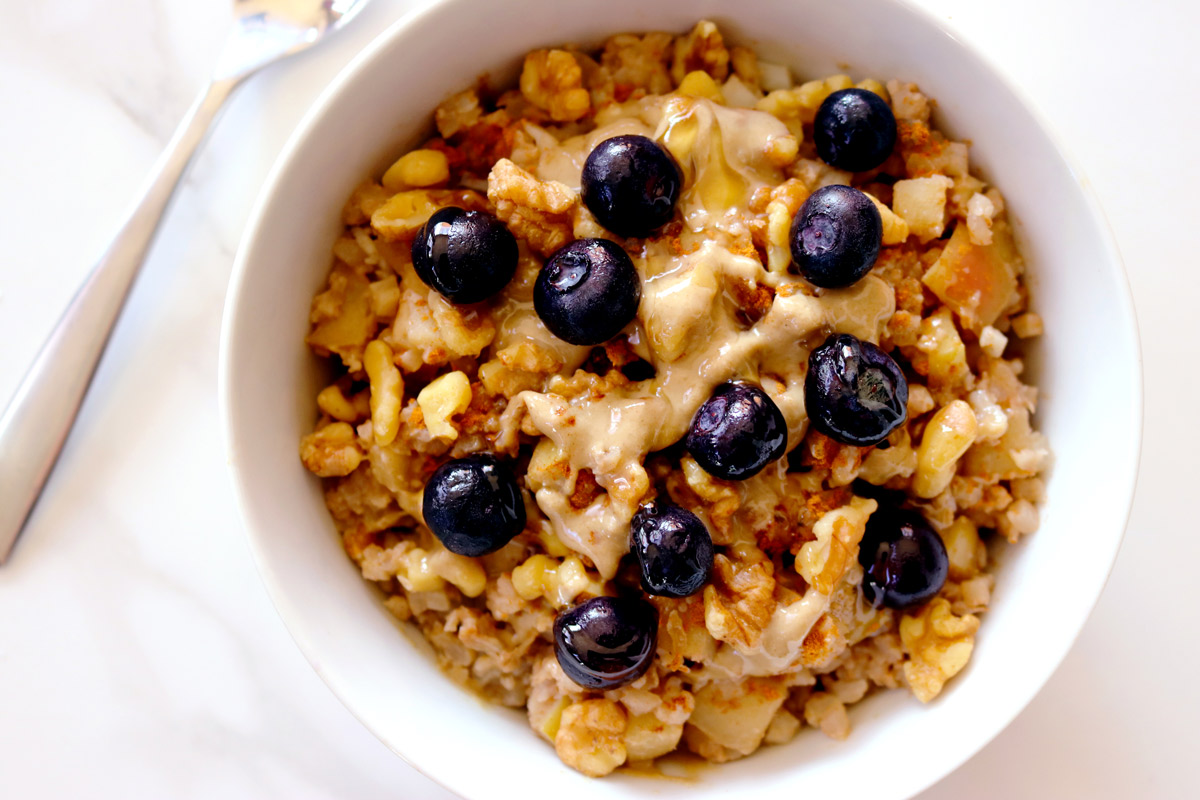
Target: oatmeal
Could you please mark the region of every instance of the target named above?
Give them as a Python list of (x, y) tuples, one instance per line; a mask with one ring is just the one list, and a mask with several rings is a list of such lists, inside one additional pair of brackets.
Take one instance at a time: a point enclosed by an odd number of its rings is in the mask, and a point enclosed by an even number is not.
[(324, 480), (326, 500), (348, 555), (383, 592), (388, 610), (421, 629), (449, 675), (498, 703), (526, 710), (531, 726), (570, 767), (595, 777), (685, 748), (714, 763), (735, 759), (816, 729), (836, 739), (851, 735), (848, 707), (881, 689), (904, 688), (927, 703), (967, 664), (994, 586), (989, 549), (1036, 531), (1049, 446), (1031, 424), (1037, 389), (1022, 382), (1021, 341), (1040, 335), (1000, 191), (970, 172), (968, 148), (935, 130), (930, 99), (912, 84), (836, 75), (796, 84), (786, 69), (726, 43), (714, 23), (703, 21), (686, 34), (619, 35), (595, 52), (551, 48), (527, 55), (517, 88), (493, 96), (481, 87), (457, 93), (434, 112), (438, 134), (356, 189), (347, 204), (327, 284), (313, 300), (308, 345), (331, 364), (336, 378), (316, 397), (321, 419), (299, 447), (304, 466)]

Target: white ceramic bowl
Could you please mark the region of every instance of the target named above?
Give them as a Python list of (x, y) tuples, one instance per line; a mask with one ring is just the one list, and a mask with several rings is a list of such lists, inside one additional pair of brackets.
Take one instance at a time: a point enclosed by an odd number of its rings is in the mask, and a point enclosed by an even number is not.
[[(429, 776), (470, 800), (539, 796), (595, 800), (642, 795), (705, 800), (737, 795), (769, 800), (797, 797), (882, 800), (910, 796), (947, 774), (997, 734), (1034, 696), (1066, 654), (1104, 585), (1123, 533), (1134, 485), (1141, 426), (1141, 375), (1135, 324), (1125, 277), (1101, 212), (1062, 153), (1027, 107), (981, 58), (924, 14), (894, 0), (609, 0), (605, 2), (448, 0), (399, 20), (344, 71), (308, 114), (278, 160), (256, 207), (235, 266), (224, 322), (221, 358), (221, 403), (234, 481), (261, 574), (286, 624), (314, 667), (351, 711), (392, 749)], [(438, 672), (421, 637), (398, 626), (341, 550), (318, 485), (297, 459), (297, 442), (313, 423), (319, 367), (304, 345), (310, 299), (325, 277), (343, 202), (360, 179), (377, 173), (428, 129), (431, 111), (441, 99), (487, 73), (502, 81), (514, 79), (522, 55), (532, 48), (568, 42), (592, 44), (616, 32), (662, 29), (683, 32), (702, 16), (716, 20), (727, 35), (808, 78), (848, 70), (856, 76), (913, 80), (938, 101), (939, 125), (972, 143), (971, 160), (1006, 195), (1030, 268), (1034, 302), (1048, 329), (1031, 361), (1042, 399), (1037, 421), (1057, 455), (1039, 533), (1007, 552), (970, 666), (935, 703), (923, 707), (905, 692), (885, 693), (853, 708), (851, 739), (835, 743), (812, 731), (736, 763), (701, 771), (695, 783), (681, 783), (619, 775), (593, 782), (562, 766), (551, 748), (533, 736), (522, 714), (483, 704)]]

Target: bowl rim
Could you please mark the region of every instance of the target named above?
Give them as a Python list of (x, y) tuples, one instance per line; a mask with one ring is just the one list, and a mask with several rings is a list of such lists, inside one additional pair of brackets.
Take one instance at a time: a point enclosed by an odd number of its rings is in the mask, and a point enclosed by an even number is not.
[[(348, 711), (369, 731), (408, 765), (449, 792), (461, 796), (445, 776), (431, 773), (375, 731), (364, 712), (352, 704), (341, 685), (342, 678), (326, 667), (300, 613), (294, 609), (256, 533), (249, 524), (251, 492), (239, 473), (242, 445), (234, 434), (235, 396), (231, 376), (237, 328), (250, 252), (275, 197), (282, 175), (291, 168), (296, 153), (332, 103), (410, 27), (429, 16), (443, 13), (443, 7), (470, 3), (475, 0), (435, 0), (406, 12), (389, 24), (337, 72), (304, 113), (276, 157), (259, 190), (239, 245), (228, 284), (221, 326), (218, 361), (218, 401), (220, 422), (231, 482), (255, 567), (283, 624), (312, 668)], [(1063, 640), (1059, 652), (1045, 661), (1040, 678), (1022, 700), (993, 715), (982, 736), (956, 758), (930, 771), (927, 779), (914, 783), (913, 797), (946, 778), (985, 748), (1020, 715), (1043, 690), (1075, 644), (1091, 616), (1109, 580), (1128, 529), (1140, 466), (1144, 431), (1144, 364), (1138, 320), (1129, 277), (1111, 224), (1088, 177), (1055, 128), (1022, 88), (989, 56), (933, 12), (913, 0), (877, 0), (911, 14), (934, 33), (951, 39), (966, 58), (973, 58), (1019, 103), (1070, 173), (1092, 219), (1100, 224), (1101, 246), (1116, 277), (1121, 315), (1112, 328), (1121, 329), (1132, 345), (1133, 358), (1126, 366), (1131, 387), (1128, 452), (1113, 460), (1125, 470), (1114, 483), (1125, 488), (1120, 498), (1124, 506), (1119, 535), (1112, 540), (1107, 569), (1098, 583), (1074, 632)]]

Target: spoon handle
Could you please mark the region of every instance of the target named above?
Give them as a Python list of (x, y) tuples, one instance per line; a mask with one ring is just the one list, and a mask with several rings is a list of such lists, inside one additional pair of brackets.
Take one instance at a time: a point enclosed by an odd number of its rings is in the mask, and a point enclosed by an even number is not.
[(180, 180), (218, 111), (237, 83), (236, 79), (213, 80), (199, 95), (154, 168), (153, 175), (134, 210), (70, 302), (0, 418), (0, 565), (6, 560), (45, 483), (71, 429), (111, 333), (160, 223)]

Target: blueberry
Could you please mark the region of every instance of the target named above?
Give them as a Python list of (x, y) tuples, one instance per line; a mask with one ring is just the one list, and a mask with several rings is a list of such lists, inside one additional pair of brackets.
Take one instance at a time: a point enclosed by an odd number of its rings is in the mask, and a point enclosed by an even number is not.
[(682, 187), (682, 173), (671, 154), (652, 139), (637, 135), (622, 135), (602, 141), (588, 156), (581, 175), (581, 192), (583, 201), (602, 226), (620, 236), (631, 237), (645, 237), (671, 219)]
[(855, 283), (869, 272), (877, 260), (882, 242), (882, 217), (870, 199), (862, 192), (847, 186), (831, 185), (819, 189), (810, 195), (794, 217), (789, 236), (793, 269), (815, 285), (825, 288), (841, 288)]
[(878, 444), (907, 420), (908, 385), (901, 368), (889, 355), (876, 346), (847, 334), (834, 334), (810, 354), (805, 384), (805, 404), (812, 426), (822, 433), (843, 444), (866, 446)]
[(697, 412), (685, 440), (685, 446), (693, 458), (710, 474), (728, 480), (741, 480), (757, 474), (769, 462), (779, 458), (786, 452), (787, 426), (779, 407), (758, 387), (744, 382), (730, 382), (719, 386)]
[(474, 557), (493, 552), (506, 544), (524, 529), (526, 514), (522, 494), (510, 469), (490, 454), (476, 454), (446, 462), (435, 471), (424, 488), (422, 508), (425, 523), (448, 550), (457, 554)]
[(677, 598), (695, 594), (707, 581), (711, 571), (714, 553), (711, 535), (702, 521), (690, 511), (669, 503), (652, 501), (642, 505), (632, 519), (630, 548), (640, 567), (642, 589), (649, 594)]
[(552, 255), (539, 274), (534, 287), (534, 306), (538, 315), (550, 331), (563, 340), (576, 345), (597, 345), (612, 339), (635, 317), (641, 294), (640, 280), (630, 257), (619, 245), (604, 239), (583, 239), (571, 242)]
[(854, 88), (834, 92), (820, 105), (815, 117), (813, 138), (819, 157), (833, 167), (853, 172), (867, 171), (880, 166), (890, 155), (895, 145), (897, 130), (895, 117), (885, 101), (873, 92)]
[(946, 581), (948, 573), (948, 555), (943, 541), (919, 512), (884, 507), (871, 516), (860, 544), (859, 561), (864, 569), (862, 588), (864, 598), (876, 608), (883, 606), (899, 610), (906, 610), (923, 604), (936, 596)]
[(611, 689), (631, 683), (646, 672), (654, 658), (657, 636), (657, 609), (640, 597), (596, 597), (559, 614), (554, 623), (555, 654), (562, 669), (570, 679), (586, 689)]
[(448, 207), (439, 210), (418, 230), (411, 249), (414, 268), (420, 279), (452, 302), (462, 304), (482, 301), (500, 292), (511, 280), (515, 272), (518, 258), (518, 246), (511, 232), (495, 217), (483, 211), (467, 211), (457, 207)]

